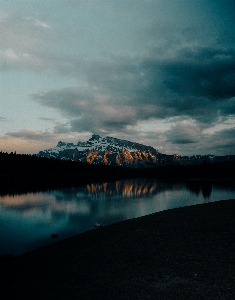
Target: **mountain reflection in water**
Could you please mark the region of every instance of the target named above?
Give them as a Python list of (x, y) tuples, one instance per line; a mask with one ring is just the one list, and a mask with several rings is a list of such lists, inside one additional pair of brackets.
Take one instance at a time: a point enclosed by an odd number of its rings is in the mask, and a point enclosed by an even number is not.
[[(137, 179), (131, 179), (127, 180), (123, 180), (114, 182), (95, 183), (87, 184), (86, 187), (88, 194), (99, 195), (102, 193), (107, 196), (111, 197), (115, 194), (123, 195), (121, 196), (123, 197), (131, 198), (148, 196), (156, 194), (166, 189), (178, 190), (183, 188), (185, 184), (165, 182), (145, 180), (141, 179), (135, 180)], [(202, 196), (206, 199), (210, 198), (212, 190), (212, 183), (208, 181), (209, 182), (198, 182), (187, 182), (186, 188), (190, 190), (191, 193), (198, 195), (202, 192)]]
[(105, 182), (101, 183), (95, 182), (89, 184), (67, 188), (34, 193), (7, 195), (0, 195), (0, 254), (8, 253), (19, 254), (47, 244), (53, 242), (50, 237), (53, 232), (59, 235), (58, 239), (64, 238), (93, 229), (95, 223), (106, 225), (117, 222), (146, 215), (163, 210), (215, 201), (235, 198), (235, 188), (233, 182), (230, 186), (204, 182), (180, 182), (153, 180), (142, 178), (137, 179), (125, 179), (112, 182)]
[(134, 180), (129, 179), (131, 180), (122, 180), (114, 182), (95, 183), (87, 184), (86, 187), (87, 191), (89, 194), (98, 195), (101, 193), (105, 194), (106, 196), (111, 197), (116, 194), (122, 195), (124, 197), (128, 197), (126, 198), (149, 196), (158, 193), (164, 189), (165, 189), (165, 185), (162, 183), (156, 181), (142, 180), (144, 179)]

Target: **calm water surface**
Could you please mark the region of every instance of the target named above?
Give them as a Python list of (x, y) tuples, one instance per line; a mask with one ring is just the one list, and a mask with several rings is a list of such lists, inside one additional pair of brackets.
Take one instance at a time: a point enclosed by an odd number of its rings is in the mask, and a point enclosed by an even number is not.
[(221, 185), (217, 184), (205, 185), (192, 185), (190, 186), (185, 183), (178, 183), (144, 179), (131, 179), (112, 182), (98, 183), (88, 184), (84, 186), (38, 193), (30, 193), (19, 195), (8, 195), (0, 196), (0, 254), (12, 254), (16, 255), (50, 243), (56, 240), (51, 238), (51, 234), (55, 233), (59, 235), (58, 240), (93, 229), (95, 223), (99, 223), (104, 226), (113, 223), (150, 214), (156, 212), (173, 208), (229, 199), (235, 199), (235, 187), (232, 185)]

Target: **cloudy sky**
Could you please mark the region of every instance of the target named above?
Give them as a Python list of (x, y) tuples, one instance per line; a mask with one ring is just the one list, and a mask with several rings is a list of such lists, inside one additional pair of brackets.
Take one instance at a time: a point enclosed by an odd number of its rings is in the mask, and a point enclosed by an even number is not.
[(75, 143), (89, 139), (93, 133), (99, 134), (103, 137), (111, 136), (156, 147), (162, 153), (187, 155), (202, 154), (226, 155), (235, 153), (235, 0), (50, 0), (0, 0), (0, 143), (0, 152), (34, 153), (55, 146), (59, 140)]

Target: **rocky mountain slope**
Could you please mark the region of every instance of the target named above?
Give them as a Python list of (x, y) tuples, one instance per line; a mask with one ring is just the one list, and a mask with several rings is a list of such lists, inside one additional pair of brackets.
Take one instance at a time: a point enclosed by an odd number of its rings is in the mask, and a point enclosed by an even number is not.
[(116, 165), (120, 166), (143, 167), (154, 165), (157, 163), (157, 155), (159, 154), (158, 150), (154, 149), (153, 147), (111, 137), (107, 137), (103, 138), (98, 135), (93, 134), (89, 140), (85, 142), (78, 141), (76, 145), (72, 143), (68, 143), (60, 141), (55, 148), (51, 148), (38, 153), (38, 156), (45, 156), (43, 157), (62, 159), (79, 161), (84, 162), (91, 164), (95, 164)]

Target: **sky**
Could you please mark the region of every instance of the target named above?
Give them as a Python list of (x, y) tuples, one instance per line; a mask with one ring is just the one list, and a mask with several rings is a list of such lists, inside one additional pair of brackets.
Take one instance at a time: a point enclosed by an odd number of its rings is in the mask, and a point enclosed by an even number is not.
[(235, 153), (235, 0), (63, 0), (0, 0), (0, 151), (33, 154), (45, 149), (55, 147), (58, 141), (73, 142), (86, 141), (95, 133), (103, 137), (110, 136), (151, 146), (166, 154), (193, 155), (197, 154), (230, 155)]

